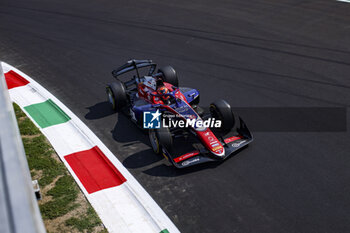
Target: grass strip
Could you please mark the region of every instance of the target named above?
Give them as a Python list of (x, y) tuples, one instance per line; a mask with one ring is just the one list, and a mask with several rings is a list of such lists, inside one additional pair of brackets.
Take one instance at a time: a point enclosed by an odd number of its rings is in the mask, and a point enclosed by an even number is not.
[[(86, 230), (89, 232), (91, 232), (94, 227), (100, 225), (99, 217), (98, 216), (92, 207), (89, 207), (86, 213), (87, 214), (85, 214), (79, 218), (73, 217), (68, 219), (65, 223), (67, 226), (71, 226), (76, 228), (79, 232), (84, 232), (82, 231)], [(106, 230), (102, 232), (107, 232)]]
[(107, 232), (97, 214), (81, 193), (73, 178), (69, 173), (64, 165), (58, 158), (54, 150), (41, 132), (24, 113), (17, 104), (13, 104), (21, 135), (28, 163), (31, 173), (33, 179), (38, 179), (39, 184), (42, 191), (43, 200), (39, 201), (40, 210), (46, 227), (48, 232)]
[(80, 204), (74, 202), (77, 198), (79, 190), (76, 186), (74, 179), (68, 175), (64, 175), (57, 180), (54, 187), (49, 190), (46, 194), (52, 196), (52, 200), (40, 205), (40, 208), (43, 218), (53, 219), (62, 216), (66, 214), (80, 205)]

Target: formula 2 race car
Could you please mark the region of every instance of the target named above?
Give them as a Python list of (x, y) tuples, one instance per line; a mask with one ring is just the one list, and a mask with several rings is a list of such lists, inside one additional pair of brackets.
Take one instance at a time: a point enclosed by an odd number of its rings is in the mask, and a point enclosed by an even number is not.
[[(109, 102), (114, 110), (125, 113), (136, 125), (148, 131), (150, 143), (154, 152), (162, 155), (177, 168), (182, 168), (210, 161), (215, 161), (222, 160), (252, 142), (253, 138), (246, 125), (241, 118), (234, 115), (229, 104), (223, 100), (217, 100), (210, 105), (209, 111), (205, 111), (198, 106), (200, 96), (199, 92), (195, 89), (184, 87), (179, 87), (178, 77), (174, 69), (170, 66), (160, 68), (155, 74), (156, 64), (149, 60), (131, 60), (111, 73), (117, 79), (106, 87)], [(132, 78), (128, 77), (126, 81), (121, 81), (123, 74), (133, 70), (137, 72)], [(141, 70), (146, 71), (145, 75), (140, 74)]]

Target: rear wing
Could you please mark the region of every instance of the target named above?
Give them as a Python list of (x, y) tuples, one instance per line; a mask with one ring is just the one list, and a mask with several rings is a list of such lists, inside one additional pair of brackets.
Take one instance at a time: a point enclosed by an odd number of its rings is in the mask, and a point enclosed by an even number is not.
[(148, 73), (148, 75), (152, 75), (156, 68), (156, 64), (151, 61), (153, 60), (139, 60), (131, 59), (133, 60), (129, 60), (127, 63), (112, 71), (112, 74), (116, 79), (118, 76), (133, 70), (136, 70), (137, 75), (138, 79), (140, 77), (138, 69), (140, 68), (149, 67), (150, 67), (150, 69)]

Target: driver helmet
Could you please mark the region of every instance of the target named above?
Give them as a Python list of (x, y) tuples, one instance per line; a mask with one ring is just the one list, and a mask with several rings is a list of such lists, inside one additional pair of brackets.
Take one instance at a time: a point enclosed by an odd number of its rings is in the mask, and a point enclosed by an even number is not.
[(168, 100), (170, 97), (171, 96), (166, 96), (164, 95), (169, 93), (169, 89), (167, 87), (163, 86), (161, 88), (160, 86), (157, 90), (157, 93), (162, 96), (160, 97), (164, 100)]

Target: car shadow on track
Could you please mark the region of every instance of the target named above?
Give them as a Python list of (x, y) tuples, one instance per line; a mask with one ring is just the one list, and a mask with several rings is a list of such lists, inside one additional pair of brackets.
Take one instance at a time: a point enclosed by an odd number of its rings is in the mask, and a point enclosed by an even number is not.
[(144, 131), (136, 126), (129, 118), (122, 113), (118, 113), (117, 119), (117, 123), (112, 131), (112, 135), (114, 140), (120, 143), (127, 143), (123, 146), (128, 146), (134, 142), (142, 143), (147, 145), (151, 145), (148, 142), (148, 136), (145, 131)]
[(154, 153), (152, 149), (145, 149), (147, 150), (143, 150), (130, 155), (125, 159), (124, 158), (123, 164), (126, 168), (131, 169), (140, 169), (150, 166), (152, 167), (157, 165), (154, 165), (160, 161), (164, 162), (164, 158), (155, 154)]
[(160, 155), (155, 155), (152, 149), (142, 151), (138, 152), (127, 157), (123, 162), (124, 166), (129, 169), (140, 169), (144, 173), (151, 176), (164, 177), (175, 177), (184, 175), (195, 172), (201, 171), (201, 170), (214, 168), (221, 164), (221, 162), (212, 162), (204, 164), (201, 164), (183, 169), (179, 169), (171, 165), (165, 158)]
[(115, 113), (111, 108), (110, 103), (107, 101), (103, 101), (105, 102), (101, 102), (86, 108), (90, 111), (85, 115), (85, 119), (90, 120), (94, 120), (106, 117)]
[(179, 169), (171, 165), (161, 164), (145, 170), (142, 172), (148, 175), (154, 176), (169, 177), (176, 177), (196, 172), (199, 172), (203, 170), (209, 169), (213, 169), (219, 166), (223, 163), (226, 163), (235, 156), (243, 149), (247, 147), (247, 146), (240, 149), (241, 150), (235, 152), (230, 156), (226, 159), (222, 161), (214, 161), (193, 166), (181, 169)]
[(235, 152), (229, 157), (223, 161), (214, 161), (193, 166), (181, 169), (179, 169), (170, 164), (167, 160), (160, 155), (155, 155), (151, 149), (146, 150), (142, 151), (132, 154), (126, 158), (123, 162), (124, 166), (129, 169), (140, 169), (145, 168), (141, 171), (144, 173), (151, 176), (164, 177), (176, 177), (208, 169), (213, 169), (219, 166), (223, 163), (226, 163), (235, 156), (242, 150), (246, 148), (247, 146)]
[(170, 177), (176, 177), (192, 173), (201, 171), (202, 170), (211, 169), (215, 168), (221, 164), (223, 162), (207, 162), (209, 163), (199, 164), (194, 166), (181, 169), (179, 169), (171, 165), (161, 164), (148, 169), (143, 171), (143, 173), (144, 173), (151, 176)]
[[(128, 117), (121, 113), (117, 113), (117, 122), (111, 132), (113, 139), (120, 144), (118, 149), (121, 156), (118, 157), (124, 157), (122, 164), (128, 169), (137, 169), (146, 174), (151, 176), (166, 177), (175, 177), (184, 175), (195, 172), (198, 172), (205, 169), (213, 169), (234, 156), (234, 154), (224, 161), (211, 162), (182, 169), (178, 169), (176, 168), (162, 156), (155, 154), (151, 148), (147, 132), (137, 127)], [(90, 111), (85, 115), (85, 119), (92, 120), (100, 119), (115, 114), (115, 113), (111, 108), (109, 102), (105, 101), (86, 108)], [(140, 150), (141, 148), (146, 148)]]

